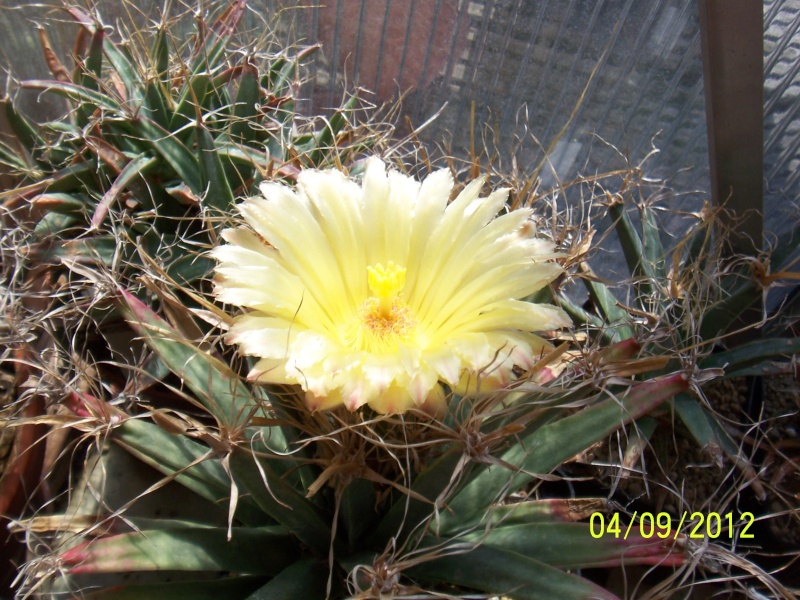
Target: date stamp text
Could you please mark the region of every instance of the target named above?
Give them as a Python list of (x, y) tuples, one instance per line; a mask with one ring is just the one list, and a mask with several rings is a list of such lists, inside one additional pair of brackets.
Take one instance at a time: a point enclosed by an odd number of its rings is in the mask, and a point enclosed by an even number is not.
[(671, 538), (676, 539), (681, 533), (692, 539), (753, 539), (753, 533), (748, 531), (756, 519), (752, 512), (744, 512), (737, 514), (730, 512), (721, 514), (715, 512), (705, 513), (684, 511), (679, 520), (667, 512), (652, 513), (635, 511), (627, 525), (621, 522), (619, 512), (608, 515), (601, 512), (592, 513), (590, 519), (590, 532), (593, 539), (608, 536), (625, 539), (633, 532), (636, 536), (646, 539), (655, 538), (666, 539)]

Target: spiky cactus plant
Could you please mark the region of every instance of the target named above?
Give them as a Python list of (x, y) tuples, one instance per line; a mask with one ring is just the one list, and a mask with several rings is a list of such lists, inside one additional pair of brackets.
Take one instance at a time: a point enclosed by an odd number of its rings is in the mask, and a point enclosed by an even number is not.
[[(3, 363), (13, 374), (18, 402), (4, 413), (42, 419), (59, 392), (57, 380), (65, 379), (92, 388), (109, 375), (108, 361), (133, 361), (120, 313), (92, 304), (92, 290), (73, 283), (67, 265), (109, 268), (118, 282), (141, 294), (150, 281), (139, 279), (145, 268), (180, 284), (200, 286), (214, 262), (201, 251), (215, 242), (219, 220), (231, 209), (235, 195), (247, 195), (265, 178), (292, 178), (305, 166), (324, 166), (335, 158), (345, 160), (356, 150), (346, 139), (354, 130), (348, 119), (355, 98), (328, 119), (310, 123), (295, 112), (300, 63), (314, 48), (277, 48), (269, 30), (258, 37), (258, 52), (239, 46), (236, 31), (248, 6), (243, 1), (210, 6), (211, 15), (195, 14), (195, 36), (186, 41), (173, 35), (174, 28), (185, 28), (186, 15), (165, 15), (157, 28), (128, 33), (132, 41), (116, 42), (99, 15), (65, 3), (58, 18), (73, 23), (77, 31), (73, 67), (61, 60), (44, 27), (38, 35), (52, 78), (20, 82), (1, 103), (11, 135), (0, 140), (0, 164), (6, 179), (17, 183), (2, 191)], [(40, 487), (40, 473), (48, 468), (41, 422), (14, 428), (16, 442), (0, 483), (0, 514), (14, 516)], [(31, 120), (13, 96), (20, 87), (64, 102), (61, 117), (45, 122)], [(86, 309), (98, 327), (74, 326)], [(360, 144), (372, 143), (375, 127), (356, 135)], [(144, 370), (161, 367), (145, 361)]]
[[(169, 484), (181, 486), (208, 514), (189, 516), (177, 505), (169, 516), (147, 519), (136, 512), (138, 489), (120, 506), (101, 498), (89, 513), (76, 509), (78, 488), (63, 512), (33, 515), (15, 526), (48, 549), (31, 557), (24, 569), (24, 592), (92, 598), (314, 598), (422, 596), (615, 598), (613, 593), (578, 573), (581, 568), (641, 565), (664, 567), (670, 574), (690, 563), (689, 541), (674, 528), (665, 539), (647, 536), (633, 523), (624, 536), (593, 536), (587, 517), (608, 508), (603, 498), (538, 498), (535, 487), (563, 463), (689, 387), (686, 366), (648, 378), (591, 379), (579, 366), (561, 364), (566, 345), (555, 347), (545, 330), (571, 325), (560, 309), (522, 300), (560, 276), (564, 259), (527, 207), (496, 217), (505, 204), (507, 190), (481, 197), (482, 182), (469, 183), (451, 198), (454, 183), (448, 171), (432, 172), (422, 183), (374, 159), (356, 160), (372, 137), (348, 124), (344, 110), (317, 131), (296, 130), (292, 105), (296, 65), (285, 53), (268, 63), (263, 74), (250, 58), (231, 64), (227, 43), (246, 5), (237, 0), (209, 27), (201, 26), (189, 55), (173, 50), (163, 29), (151, 32), (151, 58), (111, 41), (95, 19), (78, 8), (68, 8), (87, 44), (74, 76), (54, 66), (57, 80), (22, 85), (63, 95), (71, 102), (69, 115), (54, 123), (33, 125), (6, 103), (19, 143), (5, 147), (4, 157), (24, 178), (7, 197), (7, 216), (30, 244), (18, 275), (45, 286), (62, 278), (65, 302), (44, 308), (56, 358), (47, 375), (27, 382), (36, 398), (48, 393), (54, 407), (30, 422), (70, 429), (94, 448), (119, 447), (160, 474), (144, 495)], [(597, 366), (631, 356), (637, 347), (622, 340), (592, 354)], [(166, 574), (158, 583), (128, 583), (122, 574)], [(23, 363), (45, 370), (22, 337)], [(236, 196), (250, 196), (261, 180), (263, 197), (236, 204)], [(74, 480), (93, 490), (90, 473)], [(207, 283), (215, 269), (216, 299)]]
[[(588, 303), (580, 307), (564, 289), (558, 295), (558, 303), (602, 345), (627, 339), (641, 347), (643, 357), (638, 364), (627, 366), (647, 377), (667, 373), (682, 364), (696, 372), (695, 394), (681, 392), (668, 404), (680, 424), (715, 463), (721, 464), (724, 455), (742, 470), (760, 498), (765, 491), (747, 457), (708, 404), (702, 401), (702, 384), (716, 379), (787, 372), (800, 348), (798, 338), (769, 335), (744, 342), (730, 339), (742, 325), (741, 316), (777, 282), (795, 277), (788, 260), (797, 244), (799, 227), (790, 228), (763, 257), (723, 256), (727, 233), (716, 227), (718, 209), (705, 205), (701, 211), (687, 215), (687, 230), (670, 249), (665, 247), (657, 217), (662, 190), (657, 182), (645, 182), (638, 168), (629, 170), (614, 192), (595, 186), (598, 211), (594, 220), (610, 219), (629, 271), (623, 285), (613, 285), (597, 276), (587, 259), (578, 264), (579, 277), (588, 292)], [(630, 439), (630, 452), (625, 466), (630, 469), (656, 428), (657, 420), (649, 417), (637, 423)], [(764, 323), (753, 323), (743, 329), (754, 330)]]

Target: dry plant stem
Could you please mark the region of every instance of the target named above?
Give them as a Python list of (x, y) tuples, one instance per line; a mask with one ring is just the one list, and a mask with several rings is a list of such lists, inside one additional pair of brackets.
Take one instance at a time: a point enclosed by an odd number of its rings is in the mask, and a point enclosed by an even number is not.
[[(28, 500), (32, 498), (40, 484), (45, 448), (44, 441), (48, 428), (41, 425), (25, 424), (25, 421), (44, 415), (46, 408), (46, 397), (34, 391), (23, 405), (19, 417), (21, 424), (16, 429), (15, 441), (5, 470), (0, 481), (0, 515), (19, 515)], [(44, 331), (32, 347), (20, 347), (14, 351), (15, 379), (15, 389), (22, 390), (39, 380), (45, 375), (44, 367), (40, 370), (36, 368), (41, 356), (53, 353), (53, 339)], [(50, 304), (49, 296), (51, 288), (50, 272), (45, 269), (29, 274), (26, 287), (29, 291), (22, 304), (23, 309), (33, 314), (46, 312)]]

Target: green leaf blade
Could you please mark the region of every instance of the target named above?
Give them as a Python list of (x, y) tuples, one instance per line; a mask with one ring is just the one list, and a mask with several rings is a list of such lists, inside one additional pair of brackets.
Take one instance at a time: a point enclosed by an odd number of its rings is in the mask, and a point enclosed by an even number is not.
[(246, 600), (287, 600), (325, 598), (326, 593), (328, 574), (328, 567), (323, 563), (310, 559), (305, 559), (291, 565), (272, 579), (265, 585), (247, 596)]
[(441, 514), (441, 524), (445, 531), (460, 527), (471, 520), (478, 519), (498, 498), (504, 491), (515, 491), (536, 478), (537, 474), (546, 474), (563, 462), (577, 454), (625, 424), (646, 414), (674, 395), (688, 388), (688, 378), (680, 373), (671, 376), (637, 385), (624, 397), (607, 399), (576, 414), (538, 428), (500, 456), (501, 461), (518, 468), (519, 472), (515, 473), (497, 465), (481, 466), (481, 472), (459, 491), (449, 503), (449, 511)]
[(495, 595), (507, 596), (519, 600), (551, 600), (555, 598), (568, 598), (572, 600), (618, 600), (617, 596), (585, 579), (508, 550), (484, 546), (480, 546), (471, 551), (445, 556), (424, 562), (408, 570), (409, 576), (428, 581), (465, 586)]
[(685, 563), (687, 558), (676, 545), (670, 534), (666, 540), (654, 535), (644, 537), (638, 526), (632, 526), (623, 538), (610, 534), (594, 538), (589, 523), (562, 523), (552, 522), (509, 525), (501, 525), (486, 532), (482, 531), (466, 535), (463, 539), (499, 549), (508, 550), (561, 569), (604, 568), (627, 565), (646, 565), (679, 566)]
[[(117, 298), (116, 305), (130, 325), (160, 358), (185, 384), (220, 423), (230, 428), (242, 427), (257, 408), (258, 399), (238, 377), (224, 365), (187, 341), (165, 321), (129, 292), (122, 290)], [(282, 435), (277, 430), (274, 435)]]
[(230, 456), (230, 468), (238, 484), (250, 494), (262, 510), (284, 526), (320, 556), (327, 556), (331, 540), (331, 531), (328, 521), (314, 504), (298, 492), (296, 488), (277, 474), (270, 463), (269, 459), (261, 461), (252, 453), (242, 448), (235, 448)]
[(65, 552), (59, 558), (72, 575), (137, 571), (228, 571), (240, 573), (263, 575), (275, 575), (293, 562), (300, 553), (289, 535), (282, 527), (243, 528), (232, 528), (229, 540), (227, 528), (191, 527), (180, 527), (168, 529), (126, 533), (84, 542)]
[(228, 213), (234, 205), (235, 199), (211, 134), (201, 122), (196, 125), (198, 155), (198, 161), (200, 168), (200, 176), (205, 194), (206, 204), (214, 209), (223, 213)]
[[(183, 435), (172, 435), (154, 423), (139, 419), (127, 419), (113, 431), (112, 440), (127, 451), (166, 476), (174, 477), (175, 481), (202, 497), (216, 504), (226, 505), (230, 501), (231, 481), (221, 464), (219, 459), (212, 457), (208, 447)], [(241, 497), (238, 499), (236, 516), (240, 521), (249, 525), (263, 525), (271, 521), (250, 497)]]

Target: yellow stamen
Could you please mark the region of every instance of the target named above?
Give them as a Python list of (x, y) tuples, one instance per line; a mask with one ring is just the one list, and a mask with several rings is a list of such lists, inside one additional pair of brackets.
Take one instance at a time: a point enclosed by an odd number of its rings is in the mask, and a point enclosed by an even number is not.
[(380, 314), (387, 320), (391, 317), (394, 301), (399, 293), (405, 285), (405, 279), (406, 269), (397, 265), (393, 261), (389, 261), (385, 268), (380, 262), (373, 266), (368, 266), (368, 285), (373, 294), (379, 301)]
[(372, 295), (365, 300), (359, 308), (357, 317), (345, 331), (343, 337), (347, 345), (374, 353), (385, 353), (397, 351), (398, 344), (412, 336), (416, 323), (413, 312), (406, 304), (400, 293), (404, 287), (406, 270), (390, 261), (386, 266), (379, 263), (368, 267), (368, 284)]

